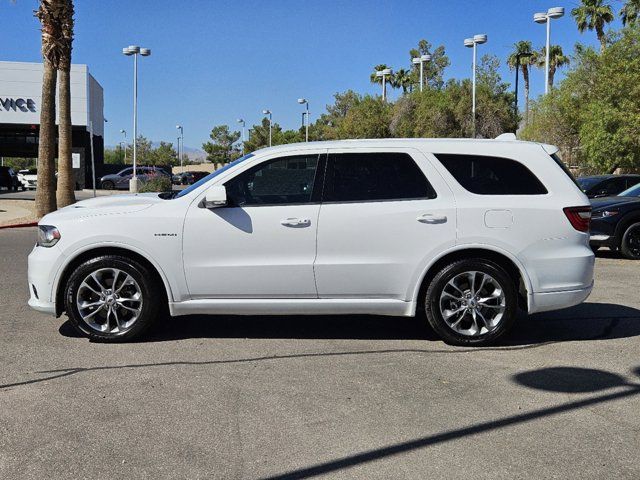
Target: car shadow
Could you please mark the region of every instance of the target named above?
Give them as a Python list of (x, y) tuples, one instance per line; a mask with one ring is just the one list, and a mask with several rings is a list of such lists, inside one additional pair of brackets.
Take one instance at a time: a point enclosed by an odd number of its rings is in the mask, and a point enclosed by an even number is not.
[[(244, 316), (222, 315), (195, 315), (162, 319), (140, 342), (158, 342), (197, 338), (332, 339), (403, 340), (439, 340), (438, 336), (429, 328), (423, 318), (374, 316), (370, 315), (310, 316)], [(499, 342), (498, 346), (520, 346), (572, 341), (597, 340), (640, 336), (640, 310), (627, 306), (604, 303), (585, 303), (568, 309), (532, 315), (520, 314), (512, 331)], [(68, 320), (58, 329), (61, 335), (69, 337), (80, 337)]]

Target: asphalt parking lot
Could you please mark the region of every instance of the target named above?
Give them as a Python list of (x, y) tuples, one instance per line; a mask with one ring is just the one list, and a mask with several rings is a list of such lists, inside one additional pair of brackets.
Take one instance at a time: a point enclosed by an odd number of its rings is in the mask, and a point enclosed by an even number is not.
[(454, 348), (441, 343), (419, 320), (387, 317), (183, 317), (164, 321), (146, 342), (113, 345), (93, 343), (76, 335), (66, 321), (34, 312), (27, 307), (26, 258), (35, 240), (35, 228), (0, 230), (0, 478), (205, 478), (228, 479), (303, 478), (511, 479), (515, 478), (640, 479), (640, 262), (623, 261), (606, 250), (597, 259), (596, 288), (587, 303), (569, 310), (520, 318), (513, 333), (498, 347), (479, 349)]

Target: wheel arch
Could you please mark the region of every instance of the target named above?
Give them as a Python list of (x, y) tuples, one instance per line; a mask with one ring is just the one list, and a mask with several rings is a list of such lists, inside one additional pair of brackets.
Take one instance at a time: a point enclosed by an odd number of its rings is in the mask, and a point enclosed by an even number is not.
[(465, 259), (483, 259), (491, 261), (503, 267), (514, 281), (519, 298), (519, 305), (526, 310), (528, 309), (528, 294), (533, 291), (531, 281), (525, 270), (523, 265), (512, 255), (505, 251), (489, 245), (460, 245), (455, 248), (442, 253), (441, 255), (428, 264), (421, 274), (414, 290), (413, 298), (413, 302), (417, 309), (421, 309), (425, 307), (420, 300), (424, 295), (429, 284), (433, 278), (445, 265), (454, 261)]
[(54, 288), (55, 297), (55, 313), (56, 317), (60, 316), (64, 310), (64, 291), (67, 281), (76, 267), (85, 261), (98, 256), (107, 255), (118, 255), (130, 258), (146, 266), (154, 275), (156, 280), (163, 286), (164, 300), (168, 303), (169, 300), (173, 299), (172, 291), (169, 283), (161, 268), (146, 255), (128, 246), (116, 245), (105, 245), (95, 246), (95, 245), (78, 252), (67, 260), (66, 264), (61, 269), (61, 273), (58, 278)]
[(615, 244), (619, 249), (621, 246), (623, 237), (626, 231), (629, 226), (635, 223), (640, 222), (640, 211), (632, 211), (623, 216), (617, 224), (615, 230)]

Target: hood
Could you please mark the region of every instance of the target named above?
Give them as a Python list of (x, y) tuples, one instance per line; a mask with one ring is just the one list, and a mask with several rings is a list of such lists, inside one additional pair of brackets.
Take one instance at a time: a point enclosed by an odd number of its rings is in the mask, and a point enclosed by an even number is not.
[(602, 197), (598, 198), (590, 199), (593, 209), (596, 210), (603, 208), (606, 208), (629, 203), (640, 203), (640, 197), (614, 196), (610, 196), (608, 197)]
[(55, 220), (68, 220), (92, 216), (116, 214), (126, 214), (146, 209), (154, 204), (163, 202), (158, 193), (144, 193), (142, 194), (133, 194), (111, 195), (101, 196), (81, 201), (58, 210), (47, 215), (39, 223), (46, 224)]

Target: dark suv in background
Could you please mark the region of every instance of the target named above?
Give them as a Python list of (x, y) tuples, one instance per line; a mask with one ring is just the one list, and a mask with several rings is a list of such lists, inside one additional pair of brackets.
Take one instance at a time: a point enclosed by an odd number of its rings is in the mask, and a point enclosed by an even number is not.
[(585, 176), (577, 179), (578, 184), (585, 194), (590, 198), (606, 197), (616, 195), (640, 183), (640, 175), (634, 174), (612, 175)]
[(17, 175), (12, 168), (4, 166), (0, 166), (0, 188), (6, 188), (9, 190), (13, 190), (17, 191), (21, 186), (20, 182)]

